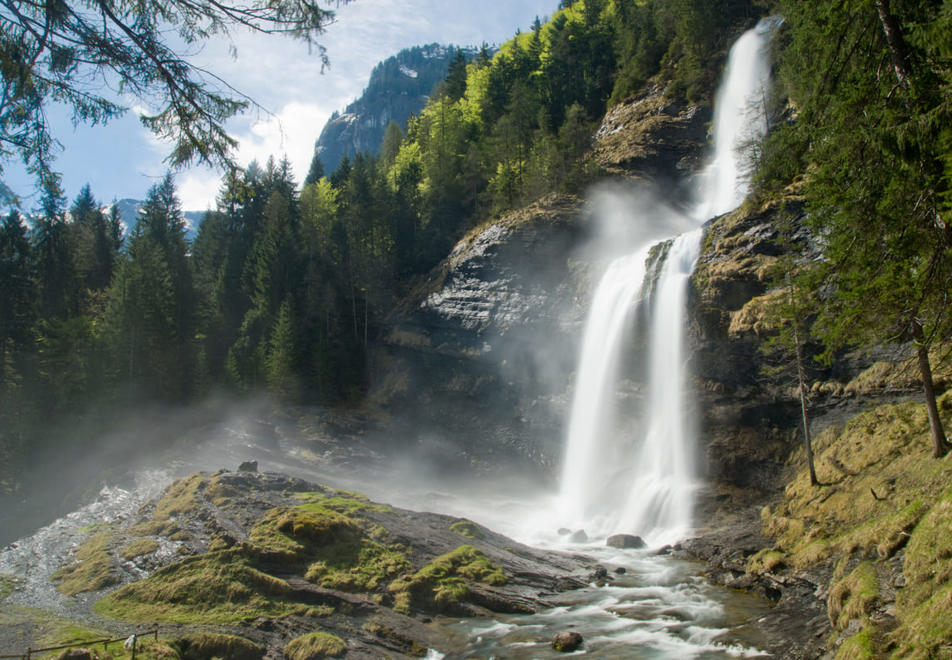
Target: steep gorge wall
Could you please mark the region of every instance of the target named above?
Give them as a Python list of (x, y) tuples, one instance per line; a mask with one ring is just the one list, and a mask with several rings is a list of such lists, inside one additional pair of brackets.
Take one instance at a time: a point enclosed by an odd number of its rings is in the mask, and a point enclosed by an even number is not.
[[(508, 214), (472, 231), (404, 302), (393, 316), (379, 363), (382, 367), (371, 396), (375, 408), (389, 414), (391, 422), (403, 426), (401, 434), (451, 463), (463, 456), (468, 464), (498, 471), (502, 465), (528, 466), (550, 472), (560, 463), (582, 330), (596, 274), (604, 257), (591, 248), (597, 232), (589, 204), (571, 196), (551, 195), (528, 207)], [(702, 161), (710, 110), (665, 98), (660, 87), (610, 110), (593, 139), (592, 156), (607, 178), (626, 183), (638, 180), (660, 184), (681, 180)], [(670, 185), (674, 199), (680, 193)]]

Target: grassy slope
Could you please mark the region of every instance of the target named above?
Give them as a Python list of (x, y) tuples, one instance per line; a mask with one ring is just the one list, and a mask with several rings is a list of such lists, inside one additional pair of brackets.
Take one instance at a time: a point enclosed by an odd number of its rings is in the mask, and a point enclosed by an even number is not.
[[(765, 534), (775, 539), (775, 546), (752, 558), (747, 569), (753, 573), (827, 565), (834, 575), (826, 598), (830, 619), (836, 633), (830, 645), (839, 644), (837, 658), (920, 658), (949, 657), (952, 652), (952, 473), (952, 458), (931, 459), (928, 423), (924, 405), (908, 402), (881, 406), (854, 417), (843, 429), (829, 428), (816, 441), (816, 467), (821, 486), (811, 487), (805, 468), (788, 484), (783, 501), (773, 509), (767, 507), (762, 514)], [(946, 429), (952, 428), (952, 392), (940, 398), (940, 409)]]

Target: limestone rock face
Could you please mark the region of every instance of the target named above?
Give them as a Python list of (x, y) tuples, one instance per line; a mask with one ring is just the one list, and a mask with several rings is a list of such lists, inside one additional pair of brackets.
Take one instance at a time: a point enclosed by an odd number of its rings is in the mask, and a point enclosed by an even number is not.
[[(769, 297), (777, 261), (783, 252), (777, 227), (778, 207), (755, 209), (743, 208), (713, 221), (707, 226), (703, 249), (694, 272), (689, 310), (693, 362), (692, 369), (699, 392), (700, 436), (703, 440), (704, 461), (708, 478), (740, 488), (773, 491), (782, 485), (780, 474), (796, 436), (799, 413), (799, 402), (790, 395), (789, 382), (765, 375), (761, 342), (768, 331), (759, 303)], [(814, 248), (807, 234), (800, 230), (791, 244), (797, 251), (811, 254)], [(793, 214), (801, 213), (794, 205)]]
[[(546, 466), (561, 449), (561, 427), (565, 404), (562, 398), (575, 366), (576, 338), (584, 320), (588, 265), (578, 258), (577, 247), (584, 239), (585, 229), (580, 218), (581, 203), (577, 198), (552, 195), (531, 206), (476, 229), (458, 243), (447, 259), (430, 273), (390, 319), (391, 326), (385, 341), (387, 367), (372, 393), (376, 402), (408, 424), (408, 433), (428, 429), (428, 435), (452, 440), (447, 452), (461, 453), (477, 463), (511, 455)], [(438, 456), (440, 449), (435, 446), (427, 453)]]
[(698, 168), (707, 142), (707, 125), (711, 118), (710, 110), (682, 101), (665, 99), (663, 87), (656, 86), (648, 89), (645, 94), (627, 102), (616, 105), (607, 112), (595, 136), (594, 159), (608, 172), (652, 180), (659, 183), (677, 183)]

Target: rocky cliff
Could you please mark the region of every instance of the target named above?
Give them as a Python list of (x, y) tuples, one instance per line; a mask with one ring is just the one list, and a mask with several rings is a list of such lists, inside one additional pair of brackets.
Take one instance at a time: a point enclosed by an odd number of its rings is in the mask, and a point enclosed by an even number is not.
[[(376, 154), (380, 149), (385, 131), (391, 121), (396, 121), (404, 130), (408, 117), (421, 111), (435, 85), (446, 77), (447, 69), (457, 48), (431, 44), (403, 50), (374, 67), (367, 86), (361, 96), (340, 113), (335, 112), (322, 129), (314, 148), (328, 174), (334, 172), (344, 157), (352, 157), (358, 153)], [(464, 50), (469, 58), (476, 53), (471, 50)]]
[[(460, 451), (472, 465), (495, 469), (507, 464), (546, 470), (559, 463), (581, 332), (591, 293), (592, 276), (600, 264), (599, 251), (590, 248), (598, 238), (591, 205), (572, 197), (550, 195), (527, 208), (505, 215), (472, 231), (404, 302), (391, 319), (381, 363), (385, 366), (372, 394), (376, 406), (398, 414), (393, 418), (415, 442), (425, 442), (420, 438), (453, 439), (446, 450), (448, 464)], [(593, 141), (592, 157), (609, 179), (673, 180), (699, 163), (705, 144), (708, 111), (664, 99), (663, 89), (658, 88), (613, 109), (604, 120)], [(438, 441), (428, 449), (440, 453)]]

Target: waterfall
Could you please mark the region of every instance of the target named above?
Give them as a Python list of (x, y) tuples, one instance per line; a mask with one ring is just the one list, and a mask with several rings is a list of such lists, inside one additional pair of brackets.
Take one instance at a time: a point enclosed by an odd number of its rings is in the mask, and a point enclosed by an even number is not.
[[(655, 544), (675, 542), (691, 530), (697, 476), (692, 415), (693, 404), (684, 382), (683, 328), (687, 285), (700, 251), (703, 222), (738, 207), (749, 189), (749, 169), (744, 147), (766, 132), (764, 99), (770, 75), (764, 48), (777, 19), (765, 19), (735, 42), (730, 52), (724, 78), (716, 96), (713, 130), (714, 146), (711, 160), (696, 179), (694, 206), (677, 222), (671, 222), (669, 211), (628, 219), (634, 222), (656, 225), (655, 231), (667, 236), (661, 243), (647, 242), (609, 264), (596, 289), (585, 329), (572, 406), (559, 500), (563, 521), (599, 535), (620, 532), (639, 534)], [(647, 330), (647, 395), (635, 434), (623, 432), (617, 423), (618, 364), (625, 348), (632, 345), (632, 326)], [(663, 254), (656, 264), (648, 264), (649, 254)], [(694, 229), (675, 236), (685, 223)], [(635, 315), (647, 315), (634, 324)]]

